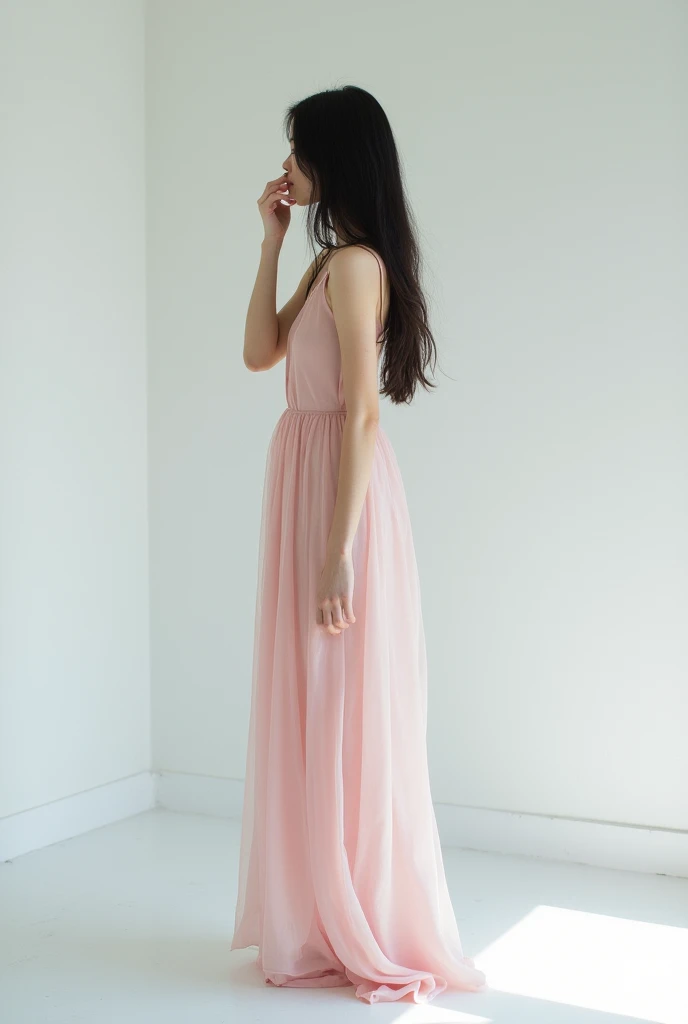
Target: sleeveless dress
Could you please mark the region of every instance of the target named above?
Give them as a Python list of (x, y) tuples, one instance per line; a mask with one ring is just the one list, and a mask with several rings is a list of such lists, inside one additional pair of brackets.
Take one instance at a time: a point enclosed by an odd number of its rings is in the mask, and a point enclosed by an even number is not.
[(321, 271), (289, 331), (286, 356), (286, 408), (278, 420), (269, 443), (263, 493), (255, 616), (252, 689), (239, 860), (238, 896), (231, 950), (258, 945), (256, 964), (267, 984), (296, 987), (355, 985), (355, 996), (370, 1003), (395, 1000), (429, 1001), (447, 988), (477, 990), (485, 987), (485, 976), (463, 952), (445, 876), (429, 781), (426, 741), (427, 675), (419, 580), (406, 497), (396, 457), (385, 431), (378, 425), (370, 480), (352, 547), (355, 580), (352, 603), (356, 621), (338, 634), (329, 634), (316, 622), (317, 594), (336, 497), (342, 437), (346, 415), (338, 335), (324, 289), (330, 270)]

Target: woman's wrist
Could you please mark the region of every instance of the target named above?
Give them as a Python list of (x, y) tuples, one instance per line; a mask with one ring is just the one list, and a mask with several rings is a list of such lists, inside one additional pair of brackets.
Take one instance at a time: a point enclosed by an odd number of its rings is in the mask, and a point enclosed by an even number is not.
[(261, 250), (270, 254), (279, 254), (281, 249), (283, 240), (267, 238), (266, 236), (261, 243)]
[(328, 540), (326, 552), (328, 558), (348, 558), (351, 554), (351, 545), (346, 543), (338, 542), (332, 540)]

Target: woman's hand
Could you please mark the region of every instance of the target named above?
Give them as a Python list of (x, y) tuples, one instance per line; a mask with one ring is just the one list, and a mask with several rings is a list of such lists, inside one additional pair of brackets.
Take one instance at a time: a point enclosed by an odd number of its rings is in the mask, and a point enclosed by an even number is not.
[(352, 603), (354, 583), (353, 563), (351, 554), (332, 554), (328, 553), (318, 586), (316, 623), (324, 628), (326, 632), (336, 635), (356, 621), (353, 611)]
[[(280, 178), (267, 182), (263, 193), (257, 202), (259, 212), (263, 221), (265, 230), (265, 239), (274, 242), (282, 242), (289, 226), (291, 205), (295, 204), (295, 200), (289, 197), (286, 184), (287, 178), (286, 171)], [(282, 205), (284, 200), (289, 205)]]

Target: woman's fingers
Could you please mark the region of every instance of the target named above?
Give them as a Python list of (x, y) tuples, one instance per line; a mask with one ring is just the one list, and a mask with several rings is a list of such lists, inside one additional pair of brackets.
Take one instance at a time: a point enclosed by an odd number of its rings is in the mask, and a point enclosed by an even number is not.
[(275, 195), (280, 195), (281, 198), (284, 198), (284, 193), (288, 192), (286, 173), (282, 177), (266, 183), (264, 191), (260, 197), (257, 203), (262, 204), (267, 201), (274, 201)]
[(353, 623), (356, 621), (351, 600), (349, 596), (345, 594), (341, 598), (344, 615), (348, 622), (349, 623)]
[(263, 201), (269, 194), (276, 190), (278, 186), (284, 187), (288, 179), (286, 171), (284, 174), (278, 178), (267, 182), (265, 186), (264, 191), (260, 197), (259, 202)]
[(323, 622), (327, 632), (334, 635), (338, 634), (341, 631), (335, 627), (333, 620), (333, 610), (330, 602), (327, 602), (323, 608)]
[(348, 628), (348, 624), (345, 620), (342, 613), (341, 599), (334, 599), (332, 602), (332, 617), (333, 625), (340, 630), (343, 629)]
[(318, 625), (322, 625), (325, 630), (332, 635), (336, 635), (342, 632), (342, 630), (348, 628), (349, 624), (343, 616), (340, 600), (335, 599), (323, 601), (317, 608), (316, 621)]
[(274, 208), (283, 201), (292, 204), (296, 201), (289, 196), (286, 186), (280, 186), (273, 189), (258, 201), (258, 205), (266, 208), (269, 212), (273, 212)]
[(338, 635), (356, 621), (352, 604), (354, 585), (354, 569), (351, 555), (343, 556), (328, 555), (321, 573), (316, 594), (316, 621), (328, 634)]

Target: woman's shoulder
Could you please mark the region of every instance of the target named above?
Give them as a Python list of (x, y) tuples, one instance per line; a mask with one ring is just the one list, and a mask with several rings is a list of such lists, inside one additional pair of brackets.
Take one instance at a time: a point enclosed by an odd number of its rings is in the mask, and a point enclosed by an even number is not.
[[(328, 278), (330, 265), (334, 266), (333, 260), (339, 260), (339, 269), (344, 271), (342, 277), (347, 278), (351, 271), (351, 279), (360, 281), (363, 277), (372, 285), (374, 280), (376, 289), (379, 293), (377, 316), (379, 323), (384, 325), (386, 321), (389, 307), (389, 290), (386, 284), (386, 273), (383, 261), (374, 249), (360, 243), (339, 247), (331, 254), (324, 277)], [(328, 306), (332, 309), (331, 303), (327, 291), (327, 279), (325, 285), (325, 296)]]
[(323, 262), (322, 266), (333, 266), (336, 259), (340, 265), (347, 265), (353, 267), (369, 265), (373, 259), (384, 273), (384, 261), (373, 248), (362, 243), (356, 243), (334, 248), (329, 251), (329, 257)]

